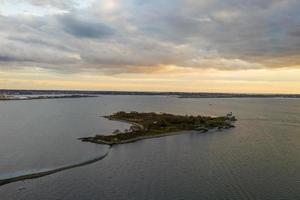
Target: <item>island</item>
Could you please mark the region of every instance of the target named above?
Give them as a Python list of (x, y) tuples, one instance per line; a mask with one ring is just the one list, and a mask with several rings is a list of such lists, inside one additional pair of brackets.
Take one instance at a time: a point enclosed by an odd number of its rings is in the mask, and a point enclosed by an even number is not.
[(180, 132), (193, 130), (202, 133), (207, 132), (212, 129), (219, 130), (228, 129), (234, 127), (233, 123), (237, 119), (230, 113), (225, 116), (217, 117), (206, 116), (176, 115), (165, 113), (157, 113), (151, 112), (147, 113), (131, 112), (126, 112), (122, 111), (113, 114), (109, 116), (103, 116), (110, 120), (120, 121), (125, 122), (132, 124), (130, 128), (123, 131), (115, 130), (112, 134), (108, 135), (98, 135), (91, 137), (78, 138), (84, 142), (89, 142), (101, 144), (112, 145), (134, 142), (139, 140), (157, 137), (161, 137), (180, 133)]

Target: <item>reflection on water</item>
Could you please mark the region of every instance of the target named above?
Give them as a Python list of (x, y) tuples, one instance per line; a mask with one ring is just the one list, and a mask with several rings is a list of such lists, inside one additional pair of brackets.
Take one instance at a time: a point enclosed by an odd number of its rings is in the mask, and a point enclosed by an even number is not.
[(121, 110), (126, 110), (168, 112), (176, 114), (192, 114), (221, 115), (233, 111), (239, 120), (235, 129), (209, 134), (198, 134), (194, 133), (140, 141), (135, 143), (116, 146), (112, 148), (109, 156), (99, 162), (86, 166), (62, 172), (38, 179), (9, 184), (0, 188), (1, 200), (20, 199), (125, 199), (278, 199), (300, 199), (300, 125), (300, 100), (296, 99), (179, 99), (174, 97), (154, 96), (103, 96), (98, 98), (45, 100), (9, 102), (0, 102), (0, 176), (12, 173), (18, 173), (23, 170), (37, 170), (59, 166), (94, 157), (104, 152), (106, 146), (82, 143), (75, 138), (102, 133), (108, 133), (117, 128), (127, 128), (126, 124), (109, 121), (100, 117)]

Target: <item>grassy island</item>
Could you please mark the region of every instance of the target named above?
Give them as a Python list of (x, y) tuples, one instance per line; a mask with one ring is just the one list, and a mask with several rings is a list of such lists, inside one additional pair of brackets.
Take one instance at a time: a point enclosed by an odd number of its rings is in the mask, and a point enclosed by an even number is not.
[(221, 117), (197, 116), (181, 115), (177, 115), (162, 113), (147, 113), (129, 112), (125, 112), (121, 111), (109, 116), (105, 116), (106, 119), (127, 122), (133, 125), (127, 131), (127, 129), (122, 132), (116, 129), (111, 135), (98, 135), (91, 137), (80, 138), (81, 141), (88, 142), (97, 143), (110, 145), (126, 143), (133, 142), (138, 140), (156, 137), (160, 137), (178, 133), (180, 131), (194, 130), (201, 132), (206, 132), (212, 129), (216, 129), (220, 130), (234, 127), (233, 123), (236, 119), (231, 113)]

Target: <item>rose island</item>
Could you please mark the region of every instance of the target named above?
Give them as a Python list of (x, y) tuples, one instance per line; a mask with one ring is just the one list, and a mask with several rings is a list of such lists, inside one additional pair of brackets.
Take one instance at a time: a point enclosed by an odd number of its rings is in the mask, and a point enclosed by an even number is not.
[(121, 111), (105, 117), (110, 120), (120, 121), (125, 122), (132, 124), (132, 125), (129, 129), (122, 132), (116, 129), (112, 134), (108, 135), (98, 135), (91, 137), (79, 138), (81, 141), (102, 144), (112, 145), (133, 142), (144, 139), (166, 136), (170, 135), (177, 134), (181, 131), (189, 131), (193, 130), (202, 133), (206, 132), (213, 129), (220, 130), (224, 129), (228, 129), (234, 127), (233, 123), (237, 119), (230, 113), (225, 116), (217, 117), (204, 116), (176, 115), (164, 113), (156, 113), (152, 112), (148, 113), (130, 112), (125, 112)]

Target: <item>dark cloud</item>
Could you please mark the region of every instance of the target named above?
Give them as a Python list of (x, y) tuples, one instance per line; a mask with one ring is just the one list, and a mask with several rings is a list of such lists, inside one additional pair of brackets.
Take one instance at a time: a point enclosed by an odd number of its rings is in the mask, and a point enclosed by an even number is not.
[(92, 22), (88, 20), (84, 20), (76, 18), (76, 16), (68, 15), (64, 16), (62, 16), (58, 17), (59, 20), (65, 31), (70, 34), (77, 37), (82, 38), (104, 38), (110, 36), (114, 34), (114, 30), (112, 28), (105, 24), (100, 22)]
[(300, 28), (299, 27), (295, 27), (295, 29), (290, 31), (289, 33), (291, 36), (300, 37)]
[(36, 16), (15, 15), (11, 16), (0, 16), (0, 25), (1, 29), (0, 38), (0, 59), (3, 64), (12, 62), (22, 64), (28, 62), (47, 68), (63, 69), (69, 66), (68, 71), (79, 71), (91, 68), (106, 71), (126, 71), (131, 67), (135, 69), (139, 66), (148, 67), (163, 65), (176, 65), (184, 67), (212, 68), (230, 70), (246, 69), (268, 67), (284, 67), (300, 65), (299, 59), (295, 59), (300, 53), (299, 29), (300, 25), (300, 2), (295, 0), (247, 0), (243, 1), (235, 0), (167, 0), (163, 1), (155, 0), (151, 1), (133, 0), (122, 1), (114, 0), (116, 5), (106, 5), (110, 0), (96, 1), (89, 6), (80, 9), (76, 7), (78, 1), (57, 1), (53, 0), (43, 1), (27, 0), (31, 4), (41, 6), (50, 5), (54, 7), (68, 10), (68, 12), (54, 15)]
[(6, 55), (0, 55), (0, 62), (10, 62), (21, 61), (23, 60), (20, 60), (14, 57)]
[(77, 5), (78, 4), (76, 0), (0, 0), (4, 2), (14, 1), (12, 2), (16, 4), (21, 3), (27, 3), (31, 4), (35, 6), (52, 6), (58, 8), (64, 9), (71, 8)]
[(43, 39), (37, 38), (28, 37), (14, 36), (10, 36), (6, 38), (9, 40), (20, 42), (26, 44), (32, 45), (36, 45), (47, 48), (56, 48), (65, 51), (72, 51), (71, 49), (64, 45), (51, 42), (48, 41)]

